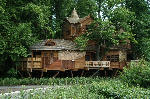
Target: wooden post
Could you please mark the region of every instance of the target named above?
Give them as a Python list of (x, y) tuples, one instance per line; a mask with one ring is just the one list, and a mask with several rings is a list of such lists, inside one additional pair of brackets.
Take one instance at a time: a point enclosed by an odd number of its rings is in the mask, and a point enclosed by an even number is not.
[(59, 70), (53, 77), (54, 78), (59, 74)]
[(40, 56), (41, 59), (40, 66), (42, 69), (42, 50), (41, 53), (41, 58)]
[(105, 71), (105, 78), (107, 75), (107, 71), (105, 69), (104, 73)]
[(81, 74), (81, 78), (83, 76), (84, 72), (84, 70), (82, 70)]
[(32, 77), (31, 73), (28, 71), (27, 72), (30, 78)]
[(33, 64), (33, 50), (32, 52), (32, 56), (31, 60), (32, 60), (31, 68), (31, 72), (32, 72)]
[(73, 73), (71, 69), (71, 76), (73, 79)]
[(43, 76), (43, 69), (41, 72), (41, 79)]
[(95, 76), (100, 70), (99, 68), (91, 77)]
[(21, 77), (22, 79), (23, 77), (23, 76), (19, 70), (18, 72)]

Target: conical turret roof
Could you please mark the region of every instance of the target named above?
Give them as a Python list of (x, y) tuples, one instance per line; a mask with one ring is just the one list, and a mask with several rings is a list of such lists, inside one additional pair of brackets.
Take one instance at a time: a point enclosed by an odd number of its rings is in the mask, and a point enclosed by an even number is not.
[(79, 18), (79, 17), (75, 8), (74, 9), (71, 14), (71, 17), (70, 17), (66, 19), (70, 22), (68, 23), (73, 23), (73, 24), (82, 22), (83, 21), (90, 17), (89, 15), (84, 17), (85, 18)]
[(73, 12), (72, 10), (71, 18), (77, 19), (78, 21), (79, 17), (75, 8), (74, 8)]

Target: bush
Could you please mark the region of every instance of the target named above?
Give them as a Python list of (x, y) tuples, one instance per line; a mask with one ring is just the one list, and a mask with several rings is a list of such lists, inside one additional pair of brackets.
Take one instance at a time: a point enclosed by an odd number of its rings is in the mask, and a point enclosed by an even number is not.
[(91, 85), (93, 87), (89, 89), (91, 90), (91, 91), (98, 95), (104, 96), (105, 98), (106, 99), (137, 99), (146, 98), (150, 98), (150, 90), (138, 87), (130, 86), (126, 83), (123, 83), (119, 80), (115, 79), (111, 79), (109, 80), (104, 80), (98, 83), (96, 82)]
[(17, 77), (18, 75), (17, 74), (17, 70), (13, 68), (12, 68), (8, 70), (7, 73), (7, 77)]
[(150, 87), (150, 63), (146, 61), (142, 60), (140, 62), (136, 63), (131, 63), (129, 67), (130, 68), (124, 68), (124, 70), (120, 77), (121, 80), (130, 84), (134, 85), (138, 85), (142, 87)]

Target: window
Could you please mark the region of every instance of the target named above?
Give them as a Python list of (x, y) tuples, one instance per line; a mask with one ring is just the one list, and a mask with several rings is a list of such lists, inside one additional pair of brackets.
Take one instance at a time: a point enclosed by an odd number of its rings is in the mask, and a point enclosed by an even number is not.
[(119, 62), (119, 55), (108, 55), (107, 57), (107, 61), (115, 62)]
[(40, 57), (41, 56), (41, 52), (39, 51), (35, 52), (33, 52), (33, 57)]
[(90, 55), (86, 55), (85, 58), (86, 61), (90, 61)]

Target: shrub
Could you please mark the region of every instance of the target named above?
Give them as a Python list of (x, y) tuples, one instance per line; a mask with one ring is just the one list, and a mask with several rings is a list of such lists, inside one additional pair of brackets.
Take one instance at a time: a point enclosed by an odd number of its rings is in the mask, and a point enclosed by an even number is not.
[(138, 87), (130, 86), (126, 83), (122, 83), (120, 80), (114, 79), (110, 79), (112, 80), (104, 80), (98, 83), (96, 82), (91, 85), (93, 87), (89, 89), (91, 90), (91, 91), (98, 95), (104, 96), (107, 99), (138, 99), (145, 98), (143, 99), (148, 98), (146, 99), (150, 98), (150, 90)]
[(17, 70), (16, 70), (13, 68), (11, 68), (11, 70), (10, 68), (8, 72), (7, 70), (7, 76), (10, 77), (17, 77), (18, 75), (17, 74)]
[(130, 84), (134, 85), (138, 85), (144, 87), (149, 87), (150, 85), (150, 63), (146, 61), (142, 60), (140, 62), (136, 63), (131, 63), (129, 67), (130, 68), (124, 68), (124, 70), (120, 77), (121, 80)]

